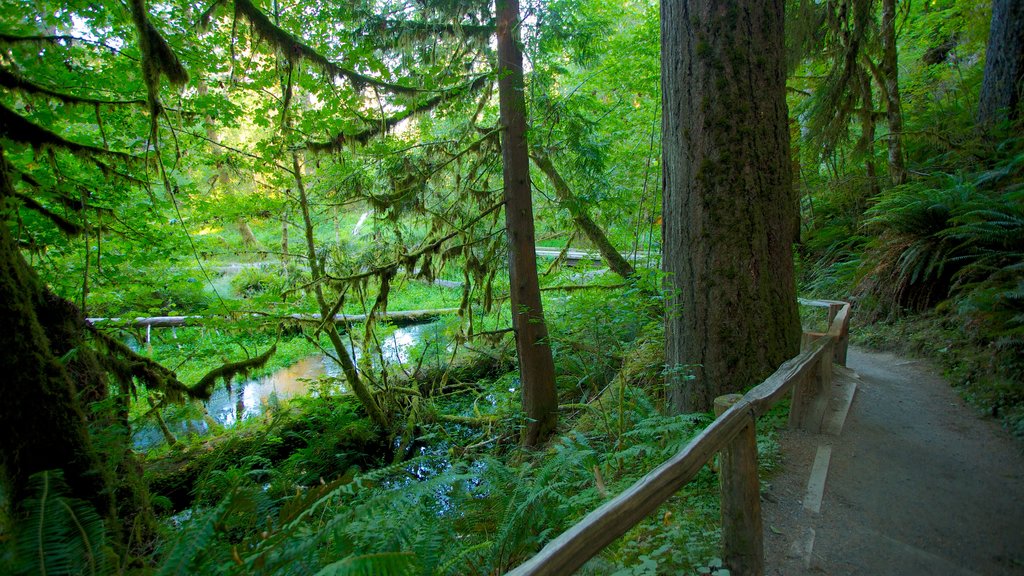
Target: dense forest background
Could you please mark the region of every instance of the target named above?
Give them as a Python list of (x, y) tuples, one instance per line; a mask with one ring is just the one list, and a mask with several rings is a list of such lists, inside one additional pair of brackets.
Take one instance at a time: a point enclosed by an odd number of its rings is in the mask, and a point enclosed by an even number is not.
[[(576, 520), (674, 453), (710, 420), (710, 414), (681, 410), (678, 390), (699, 378), (692, 367), (666, 361), (665, 327), (679, 313), (663, 251), (662, 61), (662, 7), (650, 0), (565, 0), (486, 3), (469, 0), (312, 3), (248, 0), (95, 3), (3, 0), (0, 26), (0, 359), (1, 567), (5, 573), (154, 573), (491, 574), (512, 569)], [(939, 359), (968, 401), (1024, 436), (1024, 146), (1019, 135), (1024, 9), (1013, 0), (792, 0), (785, 3), (784, 42), (789, 159), (800, 216), (793, 253), (799, 296), (854, 301), (857, 339)], [(706, 469), (690, 487), (585, 568), (591, 573), (713, 572), (718, 533), (715, 472)], [(322, 368), (293, 378), (299, 387), (251, 400), (261, 377), (312, 361)], [(759, 446), (763, 468), (779, 465), (770, 418)], [(715, 102), (745, 113), (751, 102)], [(823, 321), (802, 309), (805, 329)], [(694, 52), (718, 48), (700, 39)], [(727, 73), (708, 85), (729, 86)]]

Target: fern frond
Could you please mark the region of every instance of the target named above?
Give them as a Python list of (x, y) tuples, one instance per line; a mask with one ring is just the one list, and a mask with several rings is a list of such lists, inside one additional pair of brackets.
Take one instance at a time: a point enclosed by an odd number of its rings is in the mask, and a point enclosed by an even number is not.
[(172, 576), (182, 574), (195, 573), (193, 567), (200, 558), (209, 551), (216, 542), (217, 527), (222, 521), (232, 502), (232, 494), (229, 493), (224, 499), (213, 508), (197, 519), (190, 521), (175, 543), (172, 549), (163, 560), (158, 576)]
[(384, 552), (350, 556), (323, 567), (315, 576), (404, 576), (414, 574), (416, 566), (414, 553), (409, 552)]
[(109, 573), (109, 568), (105, 537), (105, 525), (90, 503), (66, 496), (70, 491), (60, 470), (38, 472), (29, 479), (28, 488), (31, 495), (20, 505), (26, 516), (17, 522), (13, 529), (18, 569), (20, 573), (53, 574), (86, 574), (95, 576)]

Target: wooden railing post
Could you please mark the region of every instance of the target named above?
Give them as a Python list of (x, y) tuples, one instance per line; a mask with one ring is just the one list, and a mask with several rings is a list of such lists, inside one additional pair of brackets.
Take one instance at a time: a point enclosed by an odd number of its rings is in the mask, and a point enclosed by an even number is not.
[(835, 344), (834, 355), (834, 361), (841, 366), (846, 366), (848, 346), (849, 346), (849, 334), (848, 313), (844, 318), (844, 323)]
[(839, 302), (833, 302), (828, 305), (828, 310), (827, 323), (830, 327), (837, 315), (844, 305), (843, 303)]
[[(733, 576), (762, 576), (764, 572), (764, 552), (758, 468), (755, 418), (751, 411), (749, 421), (720, 453), (720, 473), (723, 562)], [(716, 398), (714, 404), (716, 416), (719, 416), (744, 397), (738, 394), (731, 394)]]
[(832, 368), (834, 343), (826, 336), (825, 348), (819, 356), (814, 365), (813, 370), (793, 386), (792, 397), (788, 424), (792, 428), (798, 428), (813, 433), (819, 432), (827, 405), (832, 379)]

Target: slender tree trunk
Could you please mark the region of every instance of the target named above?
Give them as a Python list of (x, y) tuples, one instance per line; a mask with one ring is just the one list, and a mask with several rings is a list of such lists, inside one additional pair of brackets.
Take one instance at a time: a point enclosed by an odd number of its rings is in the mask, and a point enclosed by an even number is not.
[(148, 402), (153, 412), (153, 416), (164, 439), (168, 446), (174, 447), (179, 443), (169, 428), (159, 409), (153, 401), (152, 398), (148, 398)]
[(289, 276), (289, 262), (290, 258), (289, 249), (289, 212), (286, 206), (286, 208), (282, 210), (281, 219), (282, 224), (281, 233), (281, 255), (280, 257), (284, 276), (287, 280)]
[[(310, 214), (308, 198), (304, 187), (302, 165), (297, 151), (292, 151), (292, 166), (299, 204), (304, 224), (306, 245), (314, 293), (322, 318), (328, 318), (332, 313), (331, 307), (325, 299), (322, 286), (323, 272), (322, 264), (316, 252), (313, 223)], [(360, 401), (372, 420), (386, 430), (388, 426), (388, 420), (369, 387), (363, 382), (352, 358), (334, 323), (328, 321), (324, 327), (349, 386)]]
[[(876, 129), (874, 105), (870, 77), (861, 67), (860, 77), (861, 107), (859, 114), (862, 134), (861, 135), (860, 145), (865, 155), (865, 168), (869, 184), (868, 187), (869, 197), (875, 197), (881, 192), (874, 158), (874, 144)], [(862, 212), (864, 208), (858, 199), (858, 211)]]
[(523, 405), (527, 421), (522, 437), (524, 445), (533, 446), (546, 440), (557, 426), (557, 395), (555, 387), (554, 365), (541, 303), (537, 271), (528, 150), (526, 131), (524, 82), (519, 34), (519, 0), (497, 0), (497, 31), (500, 122), (502, 126), (502, 147), (506, 228), (509, 244), (509, 266), (511, 301), (520, 369)]
[(894, 186), (907, 182), (907, 170), (905, 164), (903, 148), (903, 122), (898, 77), (898, 61), (896, 39), (896, 0), (882, 0), (881, 40), (883, 53), (880, 67), (884, 83), (882, 92), (886, 100), (886, 107), (888, 130), (888, 161), (890, 178)]
[(1018, 120), (1020, 112), (1022, 91), (1024, 91), (1024, 0), (993, 0), (989, 42), (986, 53), (986, 61), (978, 108), (978, 122), (987, 127), (1004, 120)]
[(565, 180), (557, 170), (549, 157), (541, 153), (534, 153), (532, 157), (536, 165), (547, 177), (554, 188), (556, 196), (562, 206), (569, 211), (575, 224), (598, 249), (604, 261), (612, 271), (624, 278), (630, 277), (635, 273), (634, 269), (612, 244), (603, 231), (590, 217), (586, 210), (574, 196)]
[(669, 294), (666, 315), (666, 370), (670, 404), (677, 412), (710, 411), (714, 397), (756, 384), (799, 351), (800, 329), (796, 300), (792, 250), (797, 224), (797, 201), (792, 187), (789, 135), (786, 110), (783, 32), (783, 0), (662, 0), (663, 165), (663, 263)]

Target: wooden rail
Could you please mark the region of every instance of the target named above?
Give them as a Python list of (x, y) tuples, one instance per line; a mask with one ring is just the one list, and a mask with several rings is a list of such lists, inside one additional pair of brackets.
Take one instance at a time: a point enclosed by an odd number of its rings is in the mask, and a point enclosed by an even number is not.
[(763, 534), (761, 520), (755, 425), (757, 418), (769, 410), (789, 392), (793, 395), (789, 425), (815, 432), (820, 430), (828, 400), (833, 362), (845, 364), (850, 310), (849, 303), (830, 301), (800, 301), (806, 305), (829, 308), (829, 327), (826, 333), (806, 335), (802, 353), (786, 362), (766, 380), (743, 395), (730, 395), (716, 399), (716, 411), (721, 414), (678, 453), (550, 542), (536, 555), (510, 572), (509, 576), (563, 575), (571, 574), (655, 510), (692, 479), (716, 453), (722, 452), (720, 464), (723, 562), (733, 575), (762, 575), (764, 571)]

